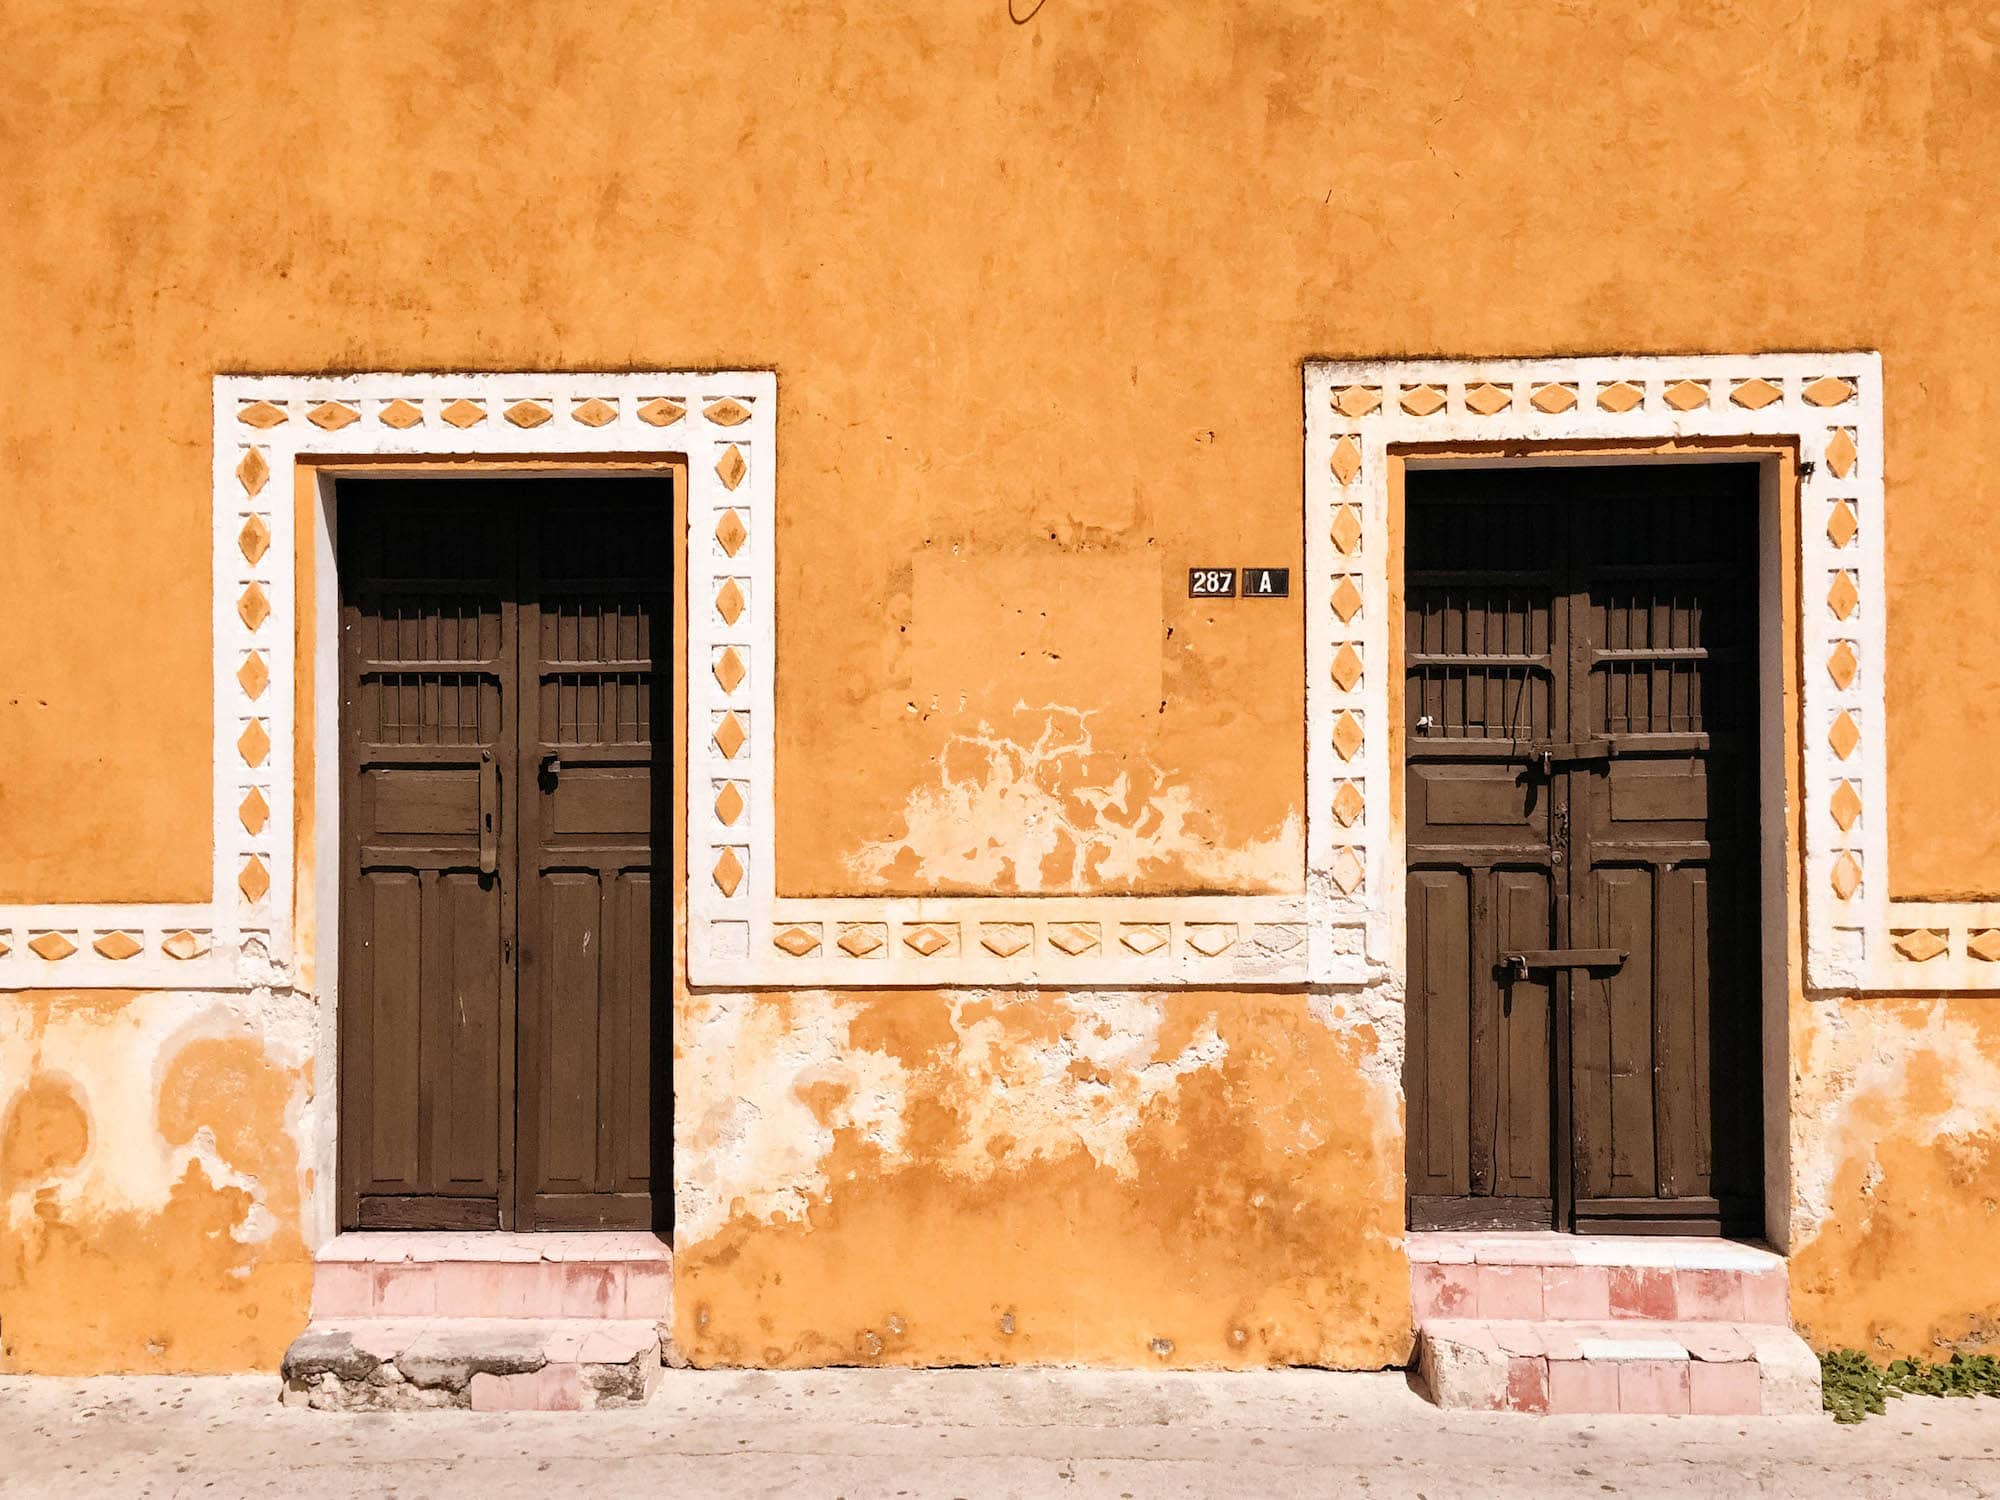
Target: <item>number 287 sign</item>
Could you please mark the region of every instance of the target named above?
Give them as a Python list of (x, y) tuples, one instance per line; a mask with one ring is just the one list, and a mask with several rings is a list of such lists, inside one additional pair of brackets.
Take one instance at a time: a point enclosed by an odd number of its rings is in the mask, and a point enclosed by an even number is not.
[(1194, 567), (1189, 569), (1188, 594), (1189, 598), (1237, 598), (1240, 571), (1242, 598), (1287, 598), (1289, 594), (1289, 568), (1265, 567)]

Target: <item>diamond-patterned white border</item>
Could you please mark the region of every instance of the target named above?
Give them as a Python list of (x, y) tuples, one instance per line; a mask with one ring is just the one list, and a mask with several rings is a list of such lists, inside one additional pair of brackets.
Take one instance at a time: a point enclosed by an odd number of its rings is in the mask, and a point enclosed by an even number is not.
[[(1866, 351), (1745, 356), (1664, 356), (1513, 360), (1315, 361), (1306, 364), (1307, 573), (1317, 596), (1308, 619), (1308, 859), (1317, 881), (1345, 868), (1341, 890), (1321, 890), (1314, 911), (1361, 911), (1370, 923), (1371, 949), (1393, 972), (1403, 967), (1403, 876), (1398, 811), (1386, 805), (1392, 687), (1381, 668), (1389, 660), (1387, 552), (1389, 453), (1401, 445), (1544, 443), (1720, 438), (1794, 444), (1801, 463), (1798, 514), (1804, 830), (1805, 982), (1811, 990), (1915, 991), (2000, 989), (2000, 904), (1889, 901), (1885, 817), (1882, 387), (1879, 355)], [(1333, 811), (1348, 782), (1361, 794), (1346, 797), (1352, 827)], [(1346, 584), (1359, 610), (1332, 607)], [(1315, 978), (1343, 977), (1316, 963)]]
[[(1478, 361), (1309, 362), (1306, 366), (1307, 886), (1300, 896), (781, 898), (775, 894), (773, 792), (775, 375), (765, 371), (218, 377), (214, 403), (214, 900), (194, 905), (55, 905), (0, 908), (0, 987), (242, 987), (289, 982), (293, 963), (293, 464), (299, 457), (686, 457), (689, 467), (687, 679), (690, 976), (695, 983), (741, 987), (811, 985), (1374, 983), (1402, 971), (1402, 871), (1387, 797), (1387, 454), (1396, 443), (1552, 442), (1708, 436), (1792, 441), (1811, 468), (1800, 484), (1807, 984), (1813, 988), (1903, 991), (2000, 989), (2000, 903), (1889, 902), (1884, 827), (1881, 375), (1874, 353)], [(1855, 664), (1830, 667), (1843, 641)], [(1855, 525), (1829, 526), (1841, 506)]]

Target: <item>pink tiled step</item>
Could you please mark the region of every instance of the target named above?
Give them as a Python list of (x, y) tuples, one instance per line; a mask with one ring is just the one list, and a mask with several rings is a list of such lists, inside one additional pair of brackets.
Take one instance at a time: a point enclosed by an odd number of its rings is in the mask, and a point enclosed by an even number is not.
[(1430, 1319), (1419, 1330), (1419, 1367), (1433, 1398), (1441, 1407), (1545, 1414), (1764, 1415), (1810, 1414), (1822, 1409), (1818, 1360), (1796, 1334), (1785, 1326), (1712, 1322), (1637, 1323), (1609, 1320), (1560, 1323), (1478, 1319)]
[(1479, 1233), (1412, 1233), (1408, 1238), (1415, 1320), (1421, 1324), (1432, 1318), (1697, 1321), (1783, 1325), (1789, 1323), (1787, 1265), (1782, 1257), (1761, 1247), (1717, 1239)]
[(671, 1306), (671, 1250), (663, 1240), (649, 1233), (543, 1233), (539, 1234), (362, 1232), (338, 1235), (316, 1257), (312, 1306), (313, 1318), (665, 1319)]

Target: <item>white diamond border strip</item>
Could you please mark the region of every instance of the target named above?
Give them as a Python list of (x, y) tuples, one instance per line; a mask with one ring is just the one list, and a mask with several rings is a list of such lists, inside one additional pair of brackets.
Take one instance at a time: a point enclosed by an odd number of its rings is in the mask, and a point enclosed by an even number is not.
[[(1709, 437), (1794, 444), (1802, 465), (1798, 511), (1804, 828), (1805, 982), (1813, 991), (2000, 989), (2000, 904), (1889, 902), (1885, 820), (1882, 375), (1879, 354), (1862, 350), (1774, 355), (1610, 356), (1561, 359), (1309, 361), (1305, 367), (1308, 614), (1308, 855), (1316, 940), (1333, 913), (1365, 919), (1371, 957), (1400, 979), (1405, 938), (1400, 810), (1386, 805), (1390, 687), (1379, 668), (1388, 660), (1388, 455), (1399, 444), (1552, 443)], [(1342, 503), (1360, 507), (1360, 544), (1352, 556), (1336, 548), (1331, 528)], [(1334, 799), (1359, 768), (1362, 813), (1350, 826), (1333, 815)], [(1361, 653), (1362, 676), (1346, 689), (1331, 674), (1343, 643)], [(1863, 811), (1844, 828), (1836, 815), (1835, 791), (1850, 782)], [(1359, 590), (1361, 610), (1345, 621), (1333, 607), (1343, 576)], [(1828, 531), (1836, 506), (1853, 507), (1859, 528), (1839, 544)], [(1859, 664), (1844, 686), (1830, 670), (1832, 652), (1845, 640)], [(1861, 731), (1845, 758), (1830, 735), (1843, 714)], [(1346, 715), (1361, 732), (1352, 761), (1335, 744)], [(1314, 943), (1313, 978), (1331, 983), (1343, 976)], [(1829, 590), (1845, 572), (1858, 601), (1843, 613)]]

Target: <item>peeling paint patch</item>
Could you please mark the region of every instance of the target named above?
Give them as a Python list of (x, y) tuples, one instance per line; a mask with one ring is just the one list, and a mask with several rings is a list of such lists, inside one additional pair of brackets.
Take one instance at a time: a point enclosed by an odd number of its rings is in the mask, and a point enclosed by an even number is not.
[(1185, 780), (1146, 757), (1100, 749), (1091, 730), (1092, 712), (1059, 705), (1034, 707), (1021, 703), (1003, 729), (983, 721), (976, 731), (952, 736), (938, 760), (938, 780), (910, 792), (900, 833), (863, 843), (843, 857), (846, 868), (865, 888), (971, 892), (1073, 893), (1165, 888), (1263, 893), (1299, 890), (1303, 879), (1303, 824), (1296, 811), (1263, 835), (1231, 843)]
[[(1402, 1245), (1400, 1094), (1374, 1063), (1378, 1042), (1365, 1019), (1316, 1015), (1299, 993), (997, 993), (703, 997), (684, 1001), (676, 1066), (684, 1210), (677, 1236), (677, 1338), (695, 1364), (1075, 1362), (1238, 1367), (1285, 1363), (1365, 1367), (1398, 1362), (1409, 1354), (1409, 1281)], [(791, 1132), (738, 1131), (734, 1151), (707, 1155), (696, 1145), (748, 1111), (792, 1111), (811, 1123), (810, 1150)], [(847, 1092), (818, 1085), (848, 1076), (880, 1080), (856, 1112)]]
[(1853, 1345), (1881, 1357), (2000, 1350), (2000, 1258), (1992, 1250), (2000, 1231), (2000, 1017), (1975, 1000), (1914, 1000), (1818, 1002), (1802, 1011), (1797, 1037), (1801, 1062), (1793, 1109), (1794, 1241), (1791, 1274), (1793, 1316), (1801, 1331), (1819, 1348)]

